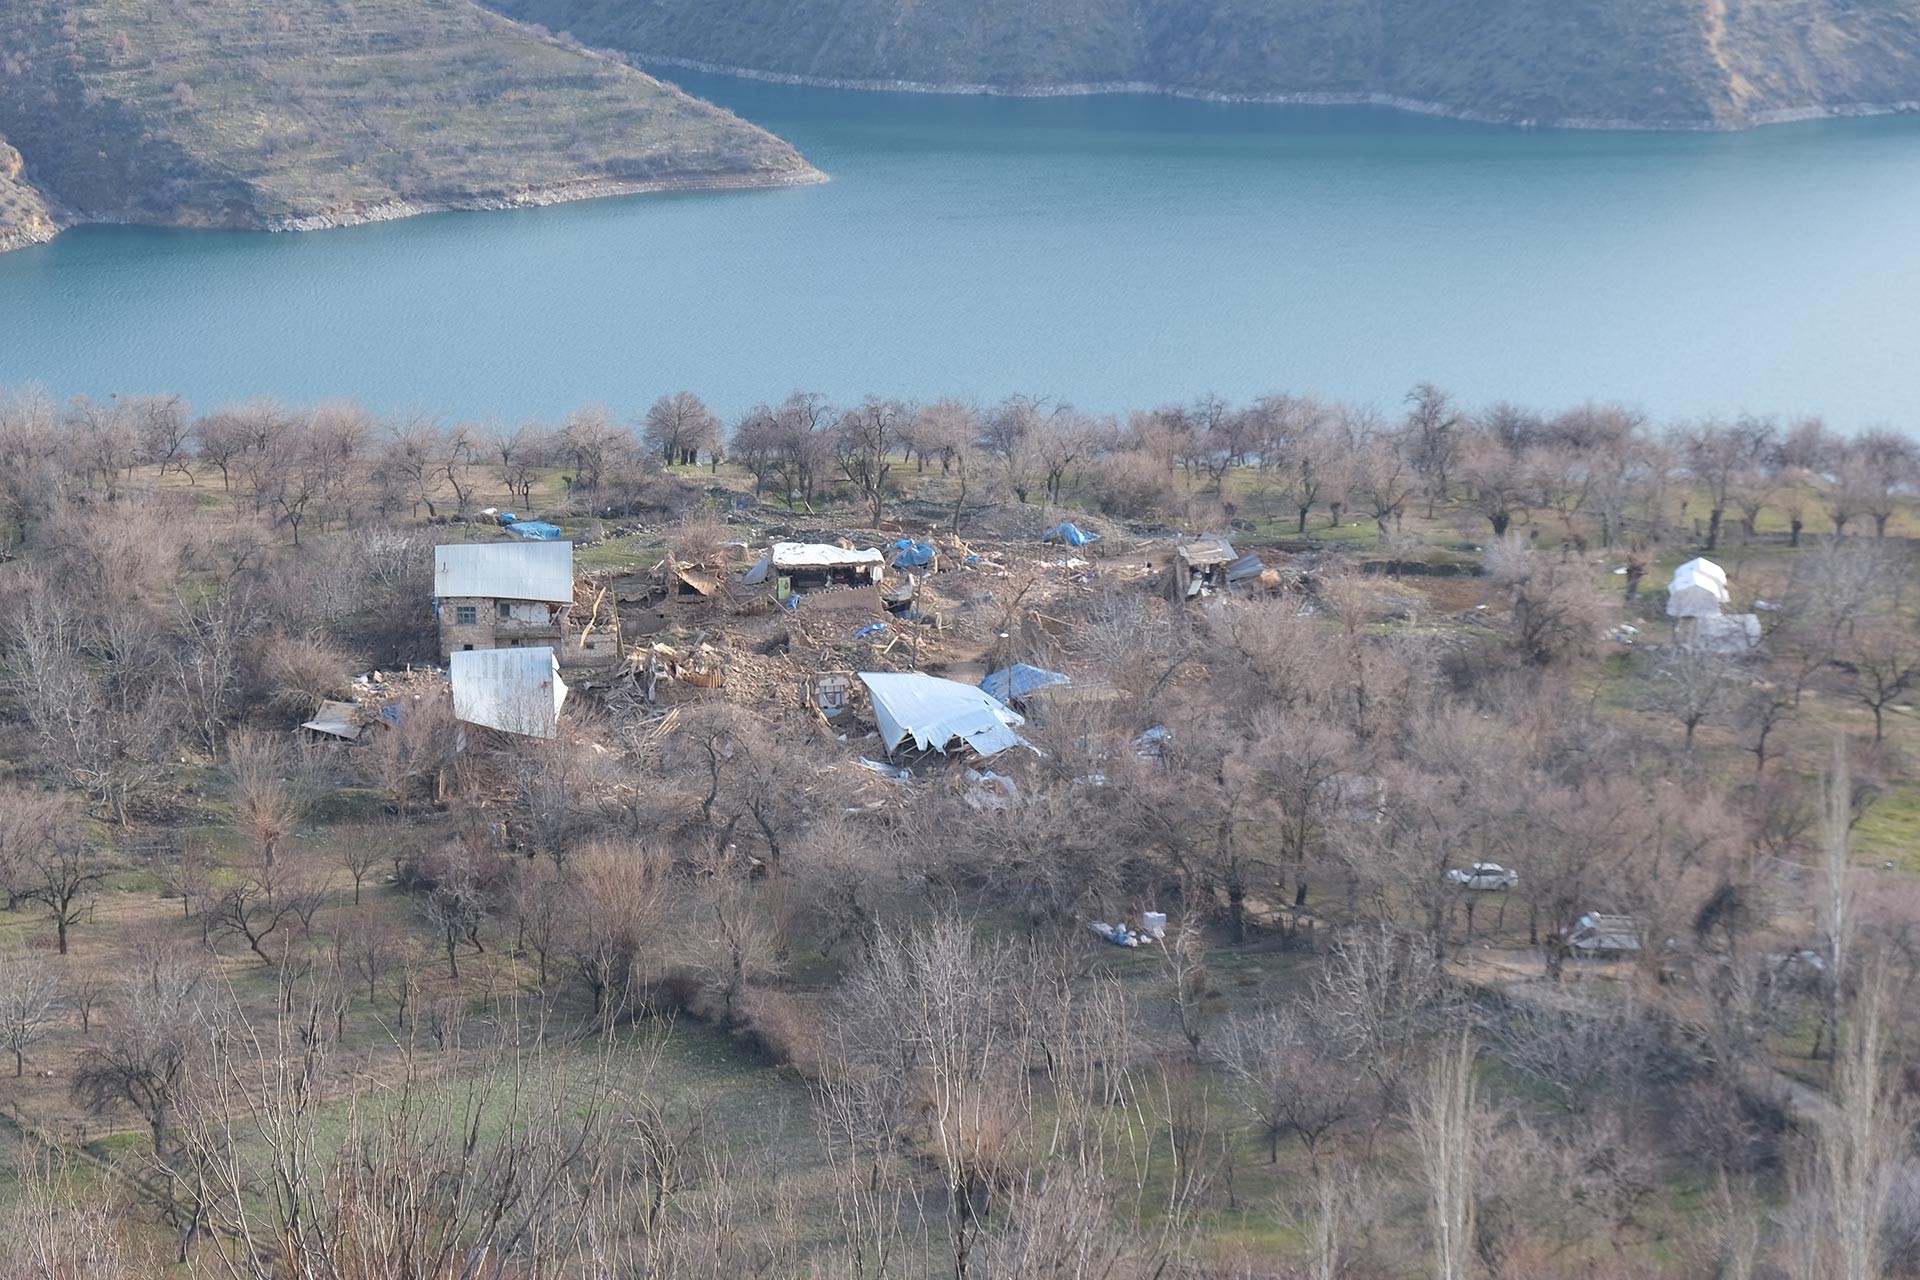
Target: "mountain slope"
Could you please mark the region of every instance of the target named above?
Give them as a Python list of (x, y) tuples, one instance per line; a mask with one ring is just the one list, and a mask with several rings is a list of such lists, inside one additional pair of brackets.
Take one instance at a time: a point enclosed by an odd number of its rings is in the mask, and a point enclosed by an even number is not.
[(55, 212), (46, 196), (25, 179), (23, 157), (0, 135), (0, 252), (44, 241), (51, 238), (59, 226)]
[(619, 63), (541, 36), (465, 0), (65, 0), (0, 0), (0, 130), (24, 158), (24, 180), (63, 206), (72, 220), (242, 227), (307, 227), (448, 207), (478, 207), (665, 187), (768, 185), (819, 179), (792, 148), (756, 127)]
[(489, 0), (504, 12), (648, 59), (679, 60), (806, 78), (1036, 91), (1060, 86), (1145, 85), (1172, 91), (1265, 97), (1314, 96), (1404, 98), (1464, 114), (1518, 121), (1736, 128), (1789, 113), (1920, 101), (1920, 0), (942, 0)]

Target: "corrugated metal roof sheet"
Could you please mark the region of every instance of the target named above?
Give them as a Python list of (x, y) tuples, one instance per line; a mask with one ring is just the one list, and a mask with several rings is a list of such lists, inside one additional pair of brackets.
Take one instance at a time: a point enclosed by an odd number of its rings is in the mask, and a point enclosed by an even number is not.
[(469, 543), (436, 546), (435, 595), (440, 598), (467, 597), (571, 603), (574, 597), (573, 544), (569, 542), (533, 542)]
[(322, 702), (313, 718), (301, 724), (300, 728), (352, 741), (360, 737), (361, 727), (358, 721), (359, 708), (356, 703), (328, 700)]
[(1025, 719), (980, 689), (959, 682), (917, 673), (858, 673), (870, 694), (880, 734), (891, 751), (910, 737), (920, 749), (945, 750), (948, 743), (957, 738), (965, 741), (984, 757), (1025, 743), (1011, 728), (1023, 724)]
[(1228, 540), (1223, 537), (1206, 537), (1185, 542), (1179, 546), (1178, 553), (1190, 566), (1203, 567), (1226, 563), (1236, 559), (1236, 553)]
[(558, 661), (550, 647), (457, 651), (451, 655), (450, 670), (456, 718), (464, 722), (535, 737), (550, 738), (556, 736), (560, 712), (569, 690), (560, 677)]

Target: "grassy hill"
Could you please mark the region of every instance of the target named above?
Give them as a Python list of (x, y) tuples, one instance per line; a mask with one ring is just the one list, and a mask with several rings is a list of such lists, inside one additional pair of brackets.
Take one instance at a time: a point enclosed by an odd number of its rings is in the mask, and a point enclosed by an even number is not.
[(1920, 101), (1920, 0), (960, 0), (938, 5), (915, 0), (492, 0), (504, 12), (647, 58), (685, 60), (819, 79), (981, 86), (1017, 91), (1065, 85), (1140, 83), (1178, 91), (1260, 96), (1325, 95), (1411, 99), (1463, 113), (1513, 121), (1622, 122), (1675, 127), (1740, 127), (1792, 112)]
[(764, 185), (813, 180), (819, 177), (792, 148), (756, 127), (617, 62), (550, 39), (461, 0), (0, 0), (0, 132), (24, 158), (24, 171), (11, 174), (0, 149), (0, 248), (59, 203), (74, 221), (244, 227), (305, 227), (447, 207), (480, 207), (665, 187)]

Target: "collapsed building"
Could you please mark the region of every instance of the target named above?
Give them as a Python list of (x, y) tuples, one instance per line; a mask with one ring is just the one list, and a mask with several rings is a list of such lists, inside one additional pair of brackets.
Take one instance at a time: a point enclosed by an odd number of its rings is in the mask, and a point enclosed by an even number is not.
[(958, 741), (982, 756), (990, 756), (1026, 742), (1012, 730), (1025, 723), (1024, 718), (979, 688), (951, 680), (915, 672), (861, 672), (858, 678), (868, 691), (877, 728), (889, 751), (899, 750), (909, 739), (918, 750), (945, 753)]
[(1269, 585), (1266, 567), (1257, 554), (1239, 555), (1225, 537), (1210, 536), (1182, 542), (1176, 547), (1169, 578), (1169, 596), (1177, 603), (1203, 596), (1249, 591)]
[(884, 576), (886, 556), (878, 549), (856, 549), (825, 544), (776, 542), (762, 560), (743, 575), (741, 581), (748, 585), (773, 584), (777, 598), (784, 599), (793, 593), (839, 586), (858, 586), (879, 584)]

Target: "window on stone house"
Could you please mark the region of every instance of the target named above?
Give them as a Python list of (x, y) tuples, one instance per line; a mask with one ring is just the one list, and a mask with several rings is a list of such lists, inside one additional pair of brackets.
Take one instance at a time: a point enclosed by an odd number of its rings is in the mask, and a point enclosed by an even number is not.
[(477, 623), (477, 606), (456, 606), (456, 624), (461, 625), (472, 625)]

